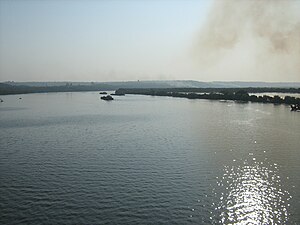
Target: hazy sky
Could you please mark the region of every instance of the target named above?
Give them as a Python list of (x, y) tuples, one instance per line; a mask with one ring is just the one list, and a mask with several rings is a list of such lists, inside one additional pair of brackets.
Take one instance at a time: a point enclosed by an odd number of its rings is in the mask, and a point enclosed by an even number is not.
[[(285, 46), (299, 40), (300, 23), (297, 17), (285, 17), (278, 22), (272, 23), (274, 29), (268, 34), (257, 33), (254, 19), (250, 16), (244, 19), (245, 23), (239, 23), (238, 11), (253, 13), (249, 9), (257, 8), (256, 5), (239, 4), (236, 0), (211, 1), (207, 0), (180, 0), (139, 1), (135, 0), (121, 1), (113, 0), (85, 1), (81, 0), (49, 1), (10, 1), (0, 0), (0, 81), (10, 80), (21, 81), (101, 81), (128, 80), (187, 79), (207, 81), (215, 80), (268, 81), (300, 81), (300, 63), (295, 63), (300, 57), (299, 44), (292, 50), (286, 47), (283, 52), (273, 57), (268, 55), (275, 45), (268, 38), (281, 32), (279, 26), (291, 24), (279, 41)], [(290, 10), (289, 7), (275, 7), (271, 6), (272, 11), (266, 13), (272, 17), (264, 17), (274, 20), (282, 10)], [(222, 42), (234, 39), (236, 43), (229, 45), (220, 45), (220, 37)], [(222, 27), (229, 28), (221, 32), (217, 32)], [(228, 36), (228, 32), (235, 33), (234, 37)], [(239, 26), (227, 26), (229, 22)], [(260, 61), (268, 59), (272, 59), (268, 63)], [(250, 24), (255, 24), (255, 32)], [(208, 44), (207, 39), (214, 40)], [(296, 6), (300, 2), (293, 1)], [(264, 10), (261, 15), (267, 15)], [(266, 63), (268, 67), (262, 68)]]

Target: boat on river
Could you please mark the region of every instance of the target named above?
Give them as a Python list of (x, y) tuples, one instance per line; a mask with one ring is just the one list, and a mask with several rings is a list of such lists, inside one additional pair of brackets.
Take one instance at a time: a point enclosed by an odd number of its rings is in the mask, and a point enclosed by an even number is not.
[(101, 99), (103, 100), (110, 101), (115, 99), (110, 95), (106, 95), (108, 96), (102, 96)]
[(300, 111), (300, 105), (298, 104), (292, 104), (291, 106), (290, 104), (291, 110), (292, 111)]

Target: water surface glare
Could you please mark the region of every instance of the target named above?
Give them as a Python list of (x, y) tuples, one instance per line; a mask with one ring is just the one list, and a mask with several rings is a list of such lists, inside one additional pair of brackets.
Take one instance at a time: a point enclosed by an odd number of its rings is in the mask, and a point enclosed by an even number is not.
[(291, 197), (287, 191), (282, 189), (280, 177), (277, 173), (277, 168), (272, 166), (266, 167), (262, 163), (253, 163), (249, 164), (247, 161), (241, 166), (233, 166), (229, 167), (225, 166), (224, 171), (225, 172), (221, 180), (218, 181), (219, 186), (224, 186), (227, 191), (221, 192), (219, 207), (222, 224), (286, 224), (288, 221), (289, 201)]
[(0, 224), (300, 224), (300, 163), (299, 145), (300, 129), (300, 112), (290, 112), (289, 106), (253, 103), (243, 104), (204, 100), (193, 100), (165, 97), (140, 96), (136, 95), (116, 96), (114, 101), (106, 102), (99, 99), (99, 94), (95, 92), (57, 93), (1, 96), (4, 102), (0, 103)]

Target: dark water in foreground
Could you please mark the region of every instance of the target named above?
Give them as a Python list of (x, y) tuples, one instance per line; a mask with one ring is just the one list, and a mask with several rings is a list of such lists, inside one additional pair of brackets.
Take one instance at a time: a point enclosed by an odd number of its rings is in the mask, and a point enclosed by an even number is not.
[(288, 107), (254, 103), (242, 104), (215, 101), (179, 99), (166, 97), (132, 96), (117, 97), (113, 102), (100, 101), (98, 93), (88, 92), (86, 93), (67, 93), (33, 94), (1, 97), (4, 101), (0, 106), (0, 224), (300, 224), (300, 113), (290, 112)]

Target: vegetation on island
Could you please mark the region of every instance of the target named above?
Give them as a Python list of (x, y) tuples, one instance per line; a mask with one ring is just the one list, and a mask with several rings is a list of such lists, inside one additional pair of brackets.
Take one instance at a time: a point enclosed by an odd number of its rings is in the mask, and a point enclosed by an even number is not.
[(195, 92), (195, 89), (189, 90), (191, 89), (120, 89), (116, 90), (116, 94), (120, 95), (123, 94), (135, 94), (157, 96), (164, 96), (184, 98), (193, 99), (198, 99), (221, 100), (230, 100), (244, 102), (259, 102), (263, 103), (284, 104), (290, 104), (300, 105), (300, 98), (290, 96), (286, 96), (283, 98), (277, 95), (273, 96), (264, 95), (262, 96), (258, 96), (254, 94), (253, 95), (249, 95), (248, 91), (255, 93), (254, 88), (244, 88), (234, 89), (228, 88), (226, 89), (214, 89), (210, 92), (207, 92), (208, 89), (201, 89), (201, 91), (196, 90), (200, 92)]

